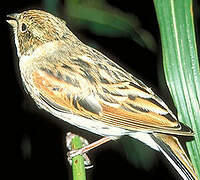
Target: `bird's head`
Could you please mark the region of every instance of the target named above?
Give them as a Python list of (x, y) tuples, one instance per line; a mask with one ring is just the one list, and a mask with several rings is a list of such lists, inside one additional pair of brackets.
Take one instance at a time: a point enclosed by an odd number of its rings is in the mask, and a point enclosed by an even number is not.
[(20, 57), (23, 55), (28, 55), (34, 51), (37, 47), (45, 43), (53, 41), (60, 40), (67, 37), (67, 35), (71, 33), (67, 27), (65, 22), (49, 13), (39, 10), (30, 10), (19, 13), (18, 13), (7, 15), (10, 19), (6, 21), (13, 27), (13, 29), (15, 36), (15, 43), (17, 48), (18, 56)]

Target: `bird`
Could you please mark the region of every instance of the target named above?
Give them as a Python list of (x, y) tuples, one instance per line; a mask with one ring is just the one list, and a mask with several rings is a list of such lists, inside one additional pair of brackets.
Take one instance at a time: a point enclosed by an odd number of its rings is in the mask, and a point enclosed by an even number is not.
[(19, 60), (19, 67), (21, 76), (25, 89), (35, 102), (38, 107), (47, 111), (56, 117), (78, 127), (102, 136), (98, 142), (91, 145), (90, 149), (111, 140), (119, 139), (123, 135), (139, 140), (153, 149), (161, 152), (177, 171), (183, 179), (198, 179), (197, 175), (193, 166), (179, 141), (179, 137), (193, 136), (193, 131), (187, 126), (180, 122), (164, 102), (147, 86), (141, 81), (109, 58), (97, 50), (86, 45), (73, 34), (67, 26), (65, 21), (45, 11), (33, 9), (34, 10), (26, 10), (20, 13), (9, 14), (7, 22), (12, 26), (14, 34), (15, 43)]

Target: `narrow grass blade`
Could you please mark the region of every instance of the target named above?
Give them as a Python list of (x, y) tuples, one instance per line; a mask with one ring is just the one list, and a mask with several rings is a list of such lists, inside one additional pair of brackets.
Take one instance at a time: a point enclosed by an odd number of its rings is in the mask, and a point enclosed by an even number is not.
[(192, 128), (195, 134), (195, 139), (192, 141), (187, 143), (187, 147), (190, 155), (190, 157), (199, 177), (200, 177), (200, 81), (199, 62), (197, 52), (193, 16), (193, 7), (192, 0), (169, 0), (165, 1), (161, 0), (154, 0), (154, 3), (160, 28), (162, 46), (163, 56), (163, 62), (166, 80), (171, 94), (178, 112), (178, 119), (186, 124)]

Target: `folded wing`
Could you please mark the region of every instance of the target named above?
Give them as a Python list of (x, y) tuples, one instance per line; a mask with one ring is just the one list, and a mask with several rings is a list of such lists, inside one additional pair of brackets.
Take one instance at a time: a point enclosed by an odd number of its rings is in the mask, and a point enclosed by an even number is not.
[(111, 61), (106, 60), (101, 62), (100, 61), (93, 61), (89, 58), (79, 56), (77, 59), (74, 59), (66, 64), (57, 64), (51, 69), (38, 69), (38, 71), (33, 72), (33, 81), (40, 93), (42, 99), (49, 103), (50, 105), (58, 110), (65, 110), (77, 115), (96, 119), (112, 126), (119, 127), (133, 131), (157, 132), (192, 136), (192, 131), (187, 127), (178, 122), (176, 118), (161, 99), (156, 96), (151, 90), (140, 81)]

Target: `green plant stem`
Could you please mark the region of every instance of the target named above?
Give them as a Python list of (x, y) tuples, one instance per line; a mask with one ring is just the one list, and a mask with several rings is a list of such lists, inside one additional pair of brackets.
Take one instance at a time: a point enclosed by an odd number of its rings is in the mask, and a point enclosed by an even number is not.
[(166, 80), (171, 94), (178, 112), (178, 119), (188, 125), (194, 130), (195, 136), (195, 140), (191, 141), (186, 144), (193, 164), (196, 170), (199, 177), (200, 177), (200, 167), (199, 163), (200, 157), (200, 78), (199, 65), (196, 44), (194, 25), (193, 18), (193, 7), (192, 0), (154, 0), (155, 7), (158, 21), (160, 29), (162, 46), (163, 56), (163, 62)]
[[(86, 174), (85, 170), (84, 159), (81, 155), (78, 155), (72, 158), (72, 166), (73, 176), (73, 180), (86, 180)], [(79, 136), (76, 136), (72, 139), (71, 144), (72, 150), (74, 150), (82, 148), (82, 141), (81, 141)]]

